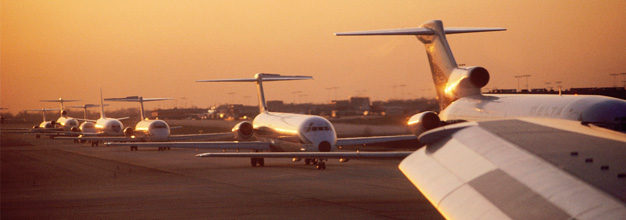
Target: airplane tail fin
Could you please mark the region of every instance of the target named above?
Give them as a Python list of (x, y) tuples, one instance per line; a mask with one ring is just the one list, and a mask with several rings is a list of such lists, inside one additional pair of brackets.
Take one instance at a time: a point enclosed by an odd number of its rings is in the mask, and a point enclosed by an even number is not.
[(153, 101), (172, 100), (172, 98), (144, 98), (140, 96), (128, 96), (130, 97), (120, 98), (108, 98), (104, 100), (109, 101), (113, 101), (132, 102), (139, 102), (140, 104), (140, 110), (141, 120), (145, 120), (146, 119), (145, 114), (144, 107), (143, 103), (146, 102)]
[(60, 104), (60, 112), (62, 117), (66, 117), (67, 112), (64, 109), (64, 102), (72, 102), (81, 101), (79, 100), (66, 100), (62, 98), (58, 98), (60, 99), (50, 100), (39, 100), (42, 102), (59, 102)]
[(259, 102), (259, 109), (260, 113), (267, 112), (267, 108), (264, 93), (262, 82), (265, 81), (279, 81), (296, 80), (300, 80), (313, 79), (313, 76), (285, 76), (277, 74), (261, 73), (257, 73), (254, 78), (229, 79), (209, 80), (198, 80), (195, 82), (256, 82)]
[[(417, 28), (395, 29), (371, 31), (345, 32), (334, 34), (337, 36), (354, 36), (377, 35), (415, 35), (425, 46), (429, 61), (433, 79), (435, 85), (440, 106), (442, 110), (454, 100), (445, 93), (449, 93), (453, 84), (463, 78), (464, 77), (454, 77), (453, 74), (456, 70), (460, 69), (456, 63), (445, 35), (448, 34), (471, 33), (477, 32), (500, 31), (507, 30), (503, 28), (443, 28), (443, 23), (439, 20), (432, 20), (426, 22)], [(465, 70), (460, 72), (469, 72), (470, 68), (461, 68)], [(458, 78), (456, 82), (451, 82), (451, 78)], [(484, 77), (483, 72), (480, 76)], [(485, 69), (481, 67), (481, 71)], [(487, 79), (488, 82), (488, 74)]]
[(103, 100), (102, 89), (100, 86), (100, 96), (101, 100), (100, 98), (101, 103), (100, 108), (101, 106), (101, 113), (100, 115), (102, 119), (105, 119), (104, 106), (105, 106), (103, 102), (104, 98)]
[(25, 111), (41, 111), (43, 115), (43, 120), (44, 122), (47, 121), (46, 115), (46, 111), (50, 111), (59, 110), (61, 109), (49, 109), (44, 108), (40, 109), (29, 109)]
[(98, 107), (100, 107), (100, 105), (90, 104), (86, 104), (82, 106), (67, 106), (70, 108), (82, 108), (84, 111), (84, 118), (82, 119), (87, 120), (88, 120), (87, 117), (87, 108)]

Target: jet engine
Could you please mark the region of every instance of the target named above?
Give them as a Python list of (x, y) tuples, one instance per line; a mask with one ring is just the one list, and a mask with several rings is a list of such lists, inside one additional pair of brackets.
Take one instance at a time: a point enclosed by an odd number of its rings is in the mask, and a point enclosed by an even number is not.
[(232, 129), (233, 134), (235, 135), (235, 139), (238, 140), (246, 140), (252, 137), (254, 132), (253, 126), (250, 122), (246, 121), (244, 121), (235, 125)]
[(51, 128), (55, 128), (57, 123), (55, 123), (57, 122), (53, 120), (51, 121), (49, 122), (51, 123), (46, 123), (44, 127), (45, 128), (49, 129)]
[(74, 126), (73, 128), (72, 126), (70, 130), (73, 132), (80, 132), (80, 129), (78, 127)]
[(129, 127), (125, 128), (123, 132), (126, 137), (132, 137), (134, 134), (134, 129)]
[(411, 117), (408, 122), (408, 127), (411, 132), (417, 136), (418, 136), (428, 130), (436, 128), (440, 126), (440, 119), (438, 115), (434, 112), (430, 111), (426, 111), (426, 112), (419, 113)]
[(470, 95), (476, 95), (481, 93), (480, 89), (486, 85), (489, 81), (490, 77), (489, 72), (485, 68), (481, 67), (468, 67), (464, 68), (458, 68), (454, 70), (448, 79), (445, 90), (445, 94), (449, 97), (458, 98)]

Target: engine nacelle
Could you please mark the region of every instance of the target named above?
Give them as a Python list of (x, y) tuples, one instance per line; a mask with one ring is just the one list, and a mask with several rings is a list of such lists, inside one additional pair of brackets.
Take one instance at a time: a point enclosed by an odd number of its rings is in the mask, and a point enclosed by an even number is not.
[(448, 79), (445, 90), (445, 95), (452, 98), (458, 98), (470, 95), (475, 95), (480, 94), (482, 87), (486, 86), (489, 81), (490, 77), (489, 72), (485, 68), (481, 67), (468, 67), (464, 68), (458, 68), (454, 70)]
[(129, 127), (125, 128), (123, 132), (126, 137), (132, 137), (134, 134), (134, 129)]
[(434, 112), (430, 111), (426, 111), (426, 112), (419, 113), (411, 117), (408, 122), (408, 127), (411, 132), (417, 136), (418, 136), (426, 131), (439, 127), (441, 122), (439, 116)]
[(234, 135), (236, 140), (245, 140), (249, 139), (253, 137), (254, 131), (252, 123), (251, 123), (247, 121), (243, 121), (235, 125), (232, 129), (232, 131)]

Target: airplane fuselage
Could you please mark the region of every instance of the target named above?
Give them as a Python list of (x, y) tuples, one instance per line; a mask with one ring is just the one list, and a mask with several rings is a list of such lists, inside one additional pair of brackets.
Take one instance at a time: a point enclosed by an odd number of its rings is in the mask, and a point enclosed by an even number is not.
[(299, 152), (327, 152), (336, 150), (337, 135), (333, 126), (327, 119), (317, 116), (286, 113), (278, 113), (270, 112), (268, 113), (262, 113), (256, 116), (253, 122), (254, 133), (256, 138), (260, 140), (266, 140), (272, 143), (272, 151)]
[(86, 121), (79, 125), (79, 127), (80, 131), (84, 134), (96, 134), (97, 132), (96, 128), (94, 123), (89, 121)]
[(134, 134), (138, 137), (144, 138), (147, 141), (156, 141), (154, 142), (163, 141), (169, 141), (170, 132), (170, 128), (168, 124), (161, 120), (143, 120), (139, 122), (135, 125), (135, 130)]
[(95, 126), (98, 133), (109, 136), (119, 136), (123, 135), (123, 125), (119, 120), (110, 118), (101, 118), (96, 121), (96, 122)]
[(626, 132), (626, 101), (610, 97), (590, 95), (579, 96), (574, 95), (477, 95), (460, 98), (452, 103), (440, 113), (440, 118), (444, 121), (453, 121), (457, 120), (474, 121), (481, 121), (495, 119), (523, 117), (530, 117), (551, 118), (573, 120), (586, 122), (617, 131)]
[(71, 128), (77, 128), (79, 127), (79, 123), (76, 119), (64, 116), (60, 116), (56, 121), (64, 130), (69, 131), (73, 129)]

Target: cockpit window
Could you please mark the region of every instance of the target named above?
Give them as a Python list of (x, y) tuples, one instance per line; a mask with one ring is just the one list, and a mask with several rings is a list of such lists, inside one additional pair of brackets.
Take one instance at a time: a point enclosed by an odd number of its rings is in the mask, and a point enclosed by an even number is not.
[(320, 126), (314, 126), (313, 124), (309, 124), (309, 125), (304, 131), (304, 132), (317, 131), (327, 131), (331, 130), (330, 126), (326, 125)]
[(163, 129), (167, 128), (167, 125), (164, 123), (159, 121), (157, 122), (153, 122), (150, 127), (156, 129)]

